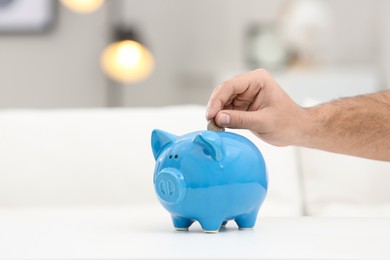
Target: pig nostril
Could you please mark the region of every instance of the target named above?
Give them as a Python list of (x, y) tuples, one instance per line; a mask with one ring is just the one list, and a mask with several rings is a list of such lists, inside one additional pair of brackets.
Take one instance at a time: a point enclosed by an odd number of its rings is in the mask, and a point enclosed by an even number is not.
[(177, 153), (175, 156), (175, 159), (179, 158), (178, 157)]
[(170, 154), (169, 159), (172, 159), (172, 155), (171, 156)]

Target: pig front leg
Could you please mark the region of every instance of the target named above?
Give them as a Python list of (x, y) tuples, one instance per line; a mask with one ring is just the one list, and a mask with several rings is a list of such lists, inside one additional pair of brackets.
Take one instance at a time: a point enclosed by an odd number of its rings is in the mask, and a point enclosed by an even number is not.
[(199, 222), (202, 228), (205, 233), (218, 233), (223, 223), (224, 222), (222, 218), (221, 219), (217, 218), (203, 218), (205, 219), (200, 219)]
[(240, 230), (252, 230), (255, 225), (257, 217), (258, 211), (258, 209), (255, 210), (247, 214), (241, 215), (235, 218), (235, 222), (236, 222)]
[(172, 216), (173, 225), (177, 231), (188, 231), (188, 228), (192, 225), (194, 221), (190, 219), (184, 217), (176, 216)]

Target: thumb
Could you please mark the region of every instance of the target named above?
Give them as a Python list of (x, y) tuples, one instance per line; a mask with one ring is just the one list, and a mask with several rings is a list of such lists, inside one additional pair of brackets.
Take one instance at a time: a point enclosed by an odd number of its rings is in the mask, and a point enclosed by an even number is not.
[(222, 111), (221, 111), (216, 115), (215, 120), (216, 124), (222, 127), (235, 128), (246, 129), (250, 129), (248, 130), (255, 128), (256, 122), (256, 116), (253, 112), (234, 110), (224, 110)]

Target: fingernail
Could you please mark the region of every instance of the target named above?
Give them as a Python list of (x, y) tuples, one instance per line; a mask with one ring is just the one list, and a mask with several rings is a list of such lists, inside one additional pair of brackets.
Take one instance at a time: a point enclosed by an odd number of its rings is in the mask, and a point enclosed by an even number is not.
[(218, 123), (221, 125), (228, 125), (230, 122), (230, 116), (227, 114), (221, 114), (219, 117)]

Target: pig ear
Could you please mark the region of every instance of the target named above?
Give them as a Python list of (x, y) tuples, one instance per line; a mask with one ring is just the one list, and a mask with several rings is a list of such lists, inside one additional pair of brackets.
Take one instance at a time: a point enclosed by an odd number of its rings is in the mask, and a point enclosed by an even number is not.
[(152, 131), (151, 142), (153, 153), (155, 160), (157, 160), (157, 159), (161, 153), (166, 147), (170, 145), (176, 140), (176, 136), (167, 132), (160, 130), (156, 129)]
[(221, 161), (224, 155), (224, 146), (221, 137), (216, 133), (212, 131), (205, 131), (200, 133), (194, 138), (193, 142), (200, 145), (209, 152), (214, 159), (218, 161)]

